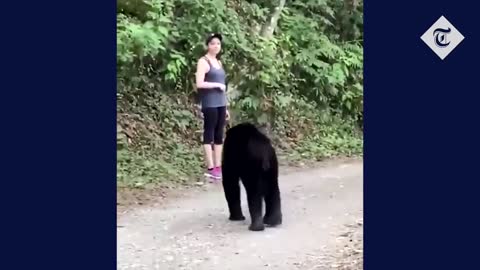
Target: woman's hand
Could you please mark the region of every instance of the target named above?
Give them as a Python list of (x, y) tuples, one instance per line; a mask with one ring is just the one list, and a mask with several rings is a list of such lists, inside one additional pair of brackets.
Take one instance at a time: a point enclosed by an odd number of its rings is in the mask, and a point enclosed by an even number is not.
[(226, 111), (226, 120), (228, 121), (230, 119), (230, 115), (228, 109)]
[(218, 86), (220, 89), (220, 90), (225, 91), (226, 89), (226, 85), (219, 83)]

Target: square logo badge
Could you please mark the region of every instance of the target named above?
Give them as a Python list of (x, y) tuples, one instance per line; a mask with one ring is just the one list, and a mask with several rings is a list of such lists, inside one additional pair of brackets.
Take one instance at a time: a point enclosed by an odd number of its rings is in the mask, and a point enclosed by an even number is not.
[(443, 60), (463, 41), (464, 37), (444, 16), (442, 16), (420, 37), (426, 44), (439, 57)]

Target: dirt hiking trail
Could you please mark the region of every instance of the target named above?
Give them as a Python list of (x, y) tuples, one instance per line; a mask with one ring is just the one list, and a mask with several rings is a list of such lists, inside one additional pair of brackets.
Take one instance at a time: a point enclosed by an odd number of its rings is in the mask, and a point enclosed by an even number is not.
[[(118, 218), (117, 241), (117, 270), (157, 270), (246, 270), (269, 269), (288, 270), (303, 269), (308, 270), (319, 269), (361, 269), (357, 262), (355, 267), (342, 265), (333, 259), (338, 255), (338, 250), (347, 247), (352, 235), (356, 235), (359, 244), (362, 249), (363, 187), (363, 163), (362, 160), (334, 162), (323, 167), (296, 172), (283, 173), (281, 168), (279, 181), (282, 199), (283, 217), (283, 224), (276, 228), (267, 228), (261, 232), (248, 231), (249, 219), (245, 191), (242, 186), (242, 206), (247, 220), (240, 222), (228, 221), (228, 210), (221, 184), (207, 184), (205, 188), (209, 191), (199, 190), (191, 192), (183, 198), (172, 200), (165, 204), (138, 208)], [(355, 250), (356, 256), (363, 256), (362, 250)]]

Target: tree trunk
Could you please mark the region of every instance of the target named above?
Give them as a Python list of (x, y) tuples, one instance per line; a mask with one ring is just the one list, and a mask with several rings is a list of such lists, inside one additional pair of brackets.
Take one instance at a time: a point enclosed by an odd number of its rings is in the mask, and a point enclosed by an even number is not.
[(279, 2), (277, 6), (272, 6), (270, 14), (266, 22), (263, 26), (261, 30), (261, 36), (268, 38), (272, 37), (274, 32), (276, 28), (282, 11), (285, 5), (286, 0), (279, 0)]
[[(268, 39), (272, 37), (278, 24), (278, 21), (280, 17), (286, 2), (286, 0), (279, 0), (277, 5), (271, 7), (270, 13), (267, 19), (265, 24), (262, 26), (261, 30), (260, 35)], [(275, 126), (275, 110), (274, 106), (271, 106), (268, 115), (268, 119), (267, 123), (263, 127), (266, 134), (273, 139), (272, 137), (274, 134), (273, 130)]]
[(355, 10), (359, 5), (359, 0), (352, 0), (352, 9)]

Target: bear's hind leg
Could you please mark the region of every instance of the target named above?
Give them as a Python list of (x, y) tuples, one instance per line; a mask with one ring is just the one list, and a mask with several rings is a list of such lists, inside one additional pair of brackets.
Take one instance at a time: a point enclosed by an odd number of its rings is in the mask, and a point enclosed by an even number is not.
[(279, 192), (278, 187), (276, 190), (275, 187), (270, 187), (274, 189), (272, 191), (272, 189), (267, 191), (265, 195), (265, 199), (266, 211), (265, 216), (263, 220), (264, 224), (271, 226), (276, 226), (282, 224), (281, 201)]
[(246, 220), (242, 212), (241, 205), (240, 188), (239, 177), (235, 175), (232, 171), (229, 170), (224, 167), (222, 170), (223, 180), (222, 182), (225, 195), (227, 201), (230, 214), (229, 220), (235, 221), (239, 221)]
[(261, 188), (261, 183), (262, 179), (258, 178), (252, 178), (248, 179), (244, 179), (247, 181), (243, 181), (247, 193), (248, 205), (251, 218), (251, 225), (249, 226), (249, 230), (254, 231), (263, 231), (265, 226), (264, 225), (262, 217), (263, 195)]
[(270, 170), (270, 172), (266, 174), (264, 181), (265, 187), (265, 199), (266, 211), (264, 219), (264, 224), (271, 226), (276, 226), (282, 224), (282, 218), (281, 203), (280, 192), (278, 184), (278, 175), (276, 170)]

